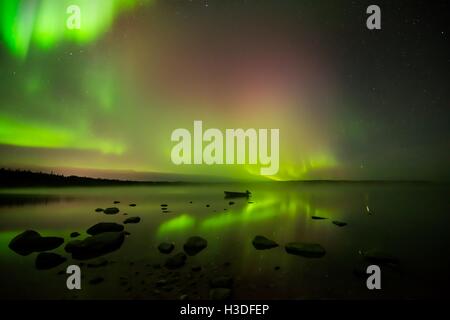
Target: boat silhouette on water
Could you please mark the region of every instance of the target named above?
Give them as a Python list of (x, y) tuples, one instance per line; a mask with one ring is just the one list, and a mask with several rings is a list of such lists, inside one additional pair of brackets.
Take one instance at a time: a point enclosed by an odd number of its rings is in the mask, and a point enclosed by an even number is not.
[(244, 198), (242, 197), (249, 198), (251, 196), (251, 192), (247, 190), (244, 192), (240, 192), (228, 191), (224, 191), (225, 197), (226, 198)]

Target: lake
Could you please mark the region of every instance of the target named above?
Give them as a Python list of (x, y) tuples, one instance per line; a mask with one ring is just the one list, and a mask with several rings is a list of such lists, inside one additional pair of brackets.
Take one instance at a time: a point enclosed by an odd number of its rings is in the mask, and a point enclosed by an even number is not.
[[(201, 184), (138, 186), (84, 187), (13, 189), (0, 190), (0, 296), (4, 299), (177, 299), (184, 295), (191, 299), (208, 299), (211, 279), (225, 275), (233, 278), (232, 295), (233, 299), (346, 299), (439, 298), (446, 294), (449, 268), (449, 185), (421, 183), (325, 183), (274, 182), (270, 183)], [(129, 234), (120, 249), (101, 257), (85, 261), (74, 260), (63, 248), (71, 239), (70, 234), (75, 231), (82, 233), (77, 239), (87, 238), (86, 229), (99, 222), (111, 222), (122, 223), (127, 217), (141, 217), (140, 223), (124, 225)], [(28, 229), (36, 230), (42, 235), (63, 237), (66, 243), (53, 251), (68, 258), (67, 262), (48, 270), (37, 270), (35, 266), (36, 252), (23, 257), (7, 247), (13, 237)], [(374, 249), (386, 252), (398, 259), (398, 264), (381, 266), (381, 290), (367, 290), (366, 277), (357, 272), (363, 260), (361, 253)], [(174, 242), (175, 248), (172, 254), (183, 252), (183, 245), (188, 238), (196, 235), (206, 238), (208, 247), (196, 255), (188, 257), (184, 266), (175, 270), (167, 270), (163, 264), (169, 255), (159, 253), (157, 246), (162, 242)], [(319, 243), (327, 252), (321, 258), (310, 258), (288, 254), (283, 246), (290, 242)], [(69, 264), (81, 265), (82, 274), (82, 290), (67, 290), (65, 269)], [(267, 250), (256, 250), (251, 242), (256, 235), (262, 235), (276, 242), (281, 246)], [(243, 191), (248, 189), (253, 193), (250, 198), (224, 199), (224, 190)], [(118, 214), (107, 215), (94, 209), (116, 206), (121, 210)], [(104, 279), (100, 284), (88, 283), (97, 276)], [(88, 267), (90, 262), (105, 262), (104, 266)], [(332, 224), (335, 220), (348, 223), (342, 227)], [(160, 204), (167, 204), (169, 212), (163, 213)], [(193, 266), (201, 267), (201, 271), (192, 271)], [(312, 216), (327, 218), (318, 220)]]

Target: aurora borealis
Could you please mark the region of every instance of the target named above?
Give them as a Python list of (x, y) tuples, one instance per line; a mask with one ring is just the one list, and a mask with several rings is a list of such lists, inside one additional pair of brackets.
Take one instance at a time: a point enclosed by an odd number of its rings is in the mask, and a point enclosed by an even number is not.
[[(260, 179), (259, 167), (234, 165), (224, 166), (174, 166), (170, 160), (171, 132), (177, 128), (190, 127), (194, 120), (201, 120), (209, 128), (280, 128), (280, 170), (273, 180), (332, 179), (418, 179), (432, 180), (449, 178), (449, 103), (448, 79), (450, 60), (445, 2), (436, 1), (424, 10), (425, 4), (420, 2), (406, 4), (378, 1), (384, 14), (382, 31), (369, 31), (365, 27), (367, 1), (322, 1), (190, 0), (111, 0), (31, 1), (9, 0), (0, 2), (0, 165), (5, 167), (46, 168), (53, 171), (77, 173), (89, 169), (103, 176), (112, 171), (131, 172), (169, 173), (250, 179)], [(65, 25), (68, 4), (80, 5), (82, 17), (81, 30), (68, 30)], [(435, 24), (427, 23), (431, 16)]]

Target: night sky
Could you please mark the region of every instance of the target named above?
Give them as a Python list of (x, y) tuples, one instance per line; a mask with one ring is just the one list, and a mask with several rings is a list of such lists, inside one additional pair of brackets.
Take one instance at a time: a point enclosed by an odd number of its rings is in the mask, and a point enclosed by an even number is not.
[[(249, 165), (175, 166), (170, 160), (171, 132), (178, 127), (192, 129), (193, 120), (203, 120), (204, 126), (216, 128), (280, 128), (280, 170), (273, 180), (334, 179), (390, 179), (437, 180), (450, 178), (449, 82), (450, 60), (448, 20), (450, 16), (449, 1), (371, 1), (195, 0), (163, 1), (105, 0), (17, 1), (0, 1), (0, 166), (15, 168), (45, 168), (56, 172), (108, 176), (118, 169), (124, 177), (145, 178), (145, 172), (207, 175), (260, 180), (259, 169)], [(371, 4), (380, 5), (382, 12), (382, 31), (366, 29), (366, 7)], [(81, 29), (77, 31), (65, 29), (68, 4), (79, 4), (82, 15)]]

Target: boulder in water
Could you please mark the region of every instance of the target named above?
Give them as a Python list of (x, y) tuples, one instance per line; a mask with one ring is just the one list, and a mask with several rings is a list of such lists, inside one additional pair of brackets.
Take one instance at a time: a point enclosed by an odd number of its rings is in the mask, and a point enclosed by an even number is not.
[(139, 223), (141, 219), (140, 217), (131, 217), (127, 218), (123, 223), (125, 224), (134, 223)]
[(112, 208), (107, 208), (102, 211), (106, 214), (117, 214), (120, 210), (116, 207), (110, 207)]
[(36, 269), (41, 270), (45, 270), (53, 268), (65, 262), (67, 259), (59, 254), (47, 252), (42, 252), (37, 255), (35, 262), (35, 265)]
[(286, 244), (285, 249), (287, 253), (301, 256), (309, 258), (319, 258), (325, 255), (326, 252), (324, 248), (319, 244), (311, 243), (307, 243), (294, 242)]
[(340, 227), (346, 226), (347, 224), (347, 223), (339, 221), (332, 221), (332, 223)]
[(188, 239), (184, 245), (184, 250), (188, 255), (192, 256), (197, 254), (201, 251), (207, 247), (207, 240), (201, 237), (197, 236), (193, 236)]
[(27, 230), (13, 238), (9, 244), (9, 248), (15, 252), (19, 254), (24, 256), (28, 255), (33, 252), (47, 251), (54, 249), (58, 247), (63, 243), (64, 243), (64, 239), (59, 237), (43, 237), (37, 232), (33, 230)]
[(95, 235), (106, 232), (119, 232), (124, 230), (124, 226), (116, 223), (106, 222), (100, 222), (91, 227), (86, 232), (90, 235)]
[(276, 242), (267, 238), (263, 236), (258, 235), (253, 239), (252, 243), (254, 247), (258, 250), (262, 250), (274, 248), (279, 246)]
[(83, 240), (75, 240), (68, 243), (65, 248), (66, 252), (72, 253), (72, 258), (79, 260), (85, 260), (97, 257), (114, 251), (120, 248), (125, 238), (124, 232), (104, 232), (99, 234), (88, 237)]
[(164, 243), (159, 244), (158, 249), (161, 253), (166, 254), (168, 254), (172, 252), (174, 248), (174, 244), (172, 243), (166, 242), (162, 242)]

